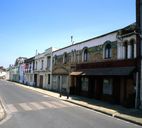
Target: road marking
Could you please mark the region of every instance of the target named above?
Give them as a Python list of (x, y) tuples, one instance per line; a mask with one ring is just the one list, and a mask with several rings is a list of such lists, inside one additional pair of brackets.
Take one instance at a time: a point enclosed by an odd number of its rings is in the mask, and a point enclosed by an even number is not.
[(78, 106), (74, 104), (66, 101), (60, 101), (67, 106), (71, 107)]
[(74, 106), (75, 105), (73, 105), (69, 103), (54, 101), (44, 101), (40, 102), (36, 102), (24, 103), (12, 104), (8, 104), (7, 107), (10, 113), (14, 113), (19, 111), (19, 112), (23, 110), (26, 111), (34, 111), (41, 110), (49, 108), (53, 108), (51, 109), (56, 108), (62, 108)]
[(8, 108), (11, 113), (18, 112), (18, 111), (14, 105), (12, 104), (7, 105)]
[(25, 103), (19, 103), (19, 106), (26, 111), (31, 111), (32, 109), (30, 106)]
[(53, 108), (58, 108), (58, 107), (48, 102), (42, 101), (44, 102), (39, 102), (42, 104), (46, 106), (46, 107)]
[(35, 108), (39, 110), (44, 109), (46, 108), (42, 106), (41, 105), (35, 102), (31, 102), (30, 104), (35, 107)]
[(60, 107), (60, 108), (64, 107), (68, 107), (66, 105), (58, 102), (52, 101), (51, 103)]
[(50, 96), (44, 95), (42, 96), (44, 97), (48, 97)]

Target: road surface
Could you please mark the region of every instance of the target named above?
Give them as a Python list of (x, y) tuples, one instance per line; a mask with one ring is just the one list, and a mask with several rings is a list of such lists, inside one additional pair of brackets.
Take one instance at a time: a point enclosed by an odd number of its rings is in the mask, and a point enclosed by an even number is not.
[(1, 122), (0, 123), (0, 128), (142, 128), (141, 126), (138, 126), (134, 124), (121, 120), (99, 113), (92, 110), (75, 105), (55, 98), (24, 88), (7, 81), (0, 80), (0, 96), (2, 99), (7, 112), (7, 117)]

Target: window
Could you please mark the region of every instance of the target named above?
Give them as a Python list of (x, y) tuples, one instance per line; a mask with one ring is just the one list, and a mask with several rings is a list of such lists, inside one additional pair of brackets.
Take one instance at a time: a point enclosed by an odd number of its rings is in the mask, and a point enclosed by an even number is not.
[(50, 74), (48, 74), (48, 84), (50, 84)]
[(64, 75), (62, 77), (62, 86), (63, 88), (67, 88), (68, 82), (68, 76)]
[(58, 84), (57, 80), (57, 76), (55, 75), (53, 75), (52, 78), (52, 86), (53, 88), (52, 89), (54, 90), (58, 88), (57, 86)]
[(71, 56), (71, 63), (77, 62), (76, 61), (76, 50), (73, 51), (72, 49)]
[(35, 68), (37, 71), (37, 62), (36, 60)]
[(77, 63), (81, 62), (80, 61), (80, 51), (77, 51), (76, 53), (77, 59)]
[(105, 47), (105, 59), (107, 59), (111, 58), (111, 45), (109, 44), (108, 43)]
[(88, 49), (86, 48), (84, 48), (83, 53), (82, 57), (83, 55), (83, 62), (87, 62), (88, 60)]
[(66, 64), (67, 62), (67, 53), (64, 53), (63, 58), (63, 63)]
[(33, 80), (33, 76), (34, 75), (30, 74), (30, 82), (34, 81)]
[(57, 59), (57, 58), (56, 54), (53, 58), (53, 64), (55, 65), (57, 62), (56, 63)]
[(31, 64), (30, 62), (29, 71), (30, 73), (31, 71), (32, 67), (31, 69)]
[(124, 43), (124, 59), (127, 59), (128, 57), (128, 45), (127, 41), (125, 42)]
[(81, 90), (84, 91), (88, 91), (88, 78), (84, 77), (82, 77), (81, 80)]
[(131, 40), (130, 43), (131, 50), (130, 50), (131, 52), (130, 55), (131, 53), (130, 58), (134, 58), (134, 40)]
[(76, 62), (76, 50), (74, 50), (73, 59), (74, 62)]
[(51, 64), (50, 60), (51, 62), (51, 57), (49, 55), (47, 58), (47, 68), (50, 69), (50, 62)]
[(74, 51), (72, 51), (71, 54), (71, 63), (75, 62), (74, 61)]
[(44, 64), (44, 60), (42, 60), (41, 63), (41, 69), (43, 69)]
[(104, 79), (103, 82), (103, 94), (112, 95), (112, 80), (110, 79)]

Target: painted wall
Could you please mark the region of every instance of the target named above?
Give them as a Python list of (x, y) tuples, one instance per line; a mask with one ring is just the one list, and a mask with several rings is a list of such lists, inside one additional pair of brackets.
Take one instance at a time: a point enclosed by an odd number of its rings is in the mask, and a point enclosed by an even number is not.
[[(37, 84), (39, 87), (40, 81), (39, 83), (40, 79), (40, 75), (44, 76), (43, 77), (43, 88), (51, 90), (49, 89), (51, 89), (52, 79), (52, 74), (51, 76), (52, 72), (52, 51), (55, 50), (55, 49), (51, 47), (51, 48), (44, 50), (46, 51), (42, 53), (35, 56), (35, 61), (34, 74), (37, 74)], [(48, 79), (50, 79), (50, 82), (48, 82)], [(43, 67), (42, 64), (42, 60), (43, 62)], [(48, 78), (49, 76), (50, 74), (50, 78)], [(37, 67), (36, 65), (37, 63)]]
[(82, 43), (78, 43), (70, 46), (66, 48), (60, 49), (62, 50), (58, 50), (54, 52), (53, 53), (53, 57), (56, 55), (60, 55), (64, 53), (65, 52), (69, 53), (70, 52), (73, 50), (81, 50), (85, 47), (91, 47), (101, 45), (105, 43), (103, 42), (106, 42), (108, 40), (112, 42), (116, 41), (116, 38), (117, 32), (116, 32), (106, 35), (96, 38), (95, 38), (91, 40), (85, 41)]

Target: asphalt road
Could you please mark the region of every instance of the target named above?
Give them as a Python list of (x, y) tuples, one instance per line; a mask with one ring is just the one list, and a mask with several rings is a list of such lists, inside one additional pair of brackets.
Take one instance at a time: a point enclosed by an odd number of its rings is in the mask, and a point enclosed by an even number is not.
[(23, 88), (18, 86), (13, 83), (5, 81), (0, 81), (0, 96), (3, 100), (3, 102), (7, 112), (7, 117), (1, 122), (0, 123), (0, 128), (142, 128), (141, 126), (138, 126), (134, 124), (105, 115), (76, 105), (45, 95)]

